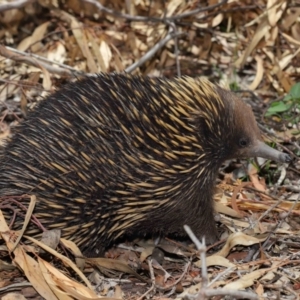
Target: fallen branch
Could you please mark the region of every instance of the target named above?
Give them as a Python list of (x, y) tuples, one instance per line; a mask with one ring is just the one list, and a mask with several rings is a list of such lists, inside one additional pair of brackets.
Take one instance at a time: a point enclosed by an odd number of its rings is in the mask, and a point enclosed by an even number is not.
[(196, 247), (200, 253), (201, 262), (202, 282), (202, 286), (196, 297), (190, 294), (186, 295), (186, 299), (200, 299), (204, 300), (214, 296), (225, 296), (229, 295), (236, 298), (245, 299), (255, 300), (259, 299), (257, 295), (253, 293), (237, 290), (227, 289), (221, 288), (217, 289), (209, 288), (209, 284), (207, 272), (206, 259), (206, 249), (205, 240), (203, 237), (202, 244), (192, 231), (189, 226), (185, 225), (184, 224), (184, 228), (187, 233), (196, 246)]
[[(7, 58), (17, 62), (26, 63), (26, 64), (40, 68), (44, 68), (52, 74), (57, 74), (63, 76), (70, 76), (76, 74), (82, 75), (83, 73), (79, 72), (76, 70), (70, 67), (65, 65), (59, 64), (62, 68), (59, 68), (51, 66), (50, 64), (58, 64), (58, 63), (47, 60), (47, 59), (34, 54), (24, 52), (8, 47), (6, 47), (2, 45), (0, 45), (0, 55)], [(47, 63), (42, 62), (42, 61), (46, 61)]]
[(36, 2), (36, 0), (15, 0), (13, 1), (8, 3), (2, 4), (0, 4), (0, 12), (2, 12), (13, 9), (19, 9), (29, 4)]

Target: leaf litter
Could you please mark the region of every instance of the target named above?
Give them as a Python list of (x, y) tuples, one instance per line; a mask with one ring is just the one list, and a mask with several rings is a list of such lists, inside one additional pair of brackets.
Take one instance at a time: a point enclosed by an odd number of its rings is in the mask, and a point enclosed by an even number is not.
[(156, 248), (152, 240), (123, 244), (109, 250), (104, 258), (86, 259), (75, 244), (56, 236), (60, 243), (56, 250), (23, 234), (34, 207), (29, 207), (23, 232), (16, 232), (10, 229), (0, 213), (0, 234), (6, 245), (0, 245), (0, 292), (2, 299), (65, 299), (176, 299), (220, 299), (227, 298), (270, 299), (299, 299), (299, 196), (300, 190), (299, 137), (300, 111), (298, 86), (300, 67), (300, 2), (296, 0), (188, 1), (171, 0), (161, 1), (137, 0), (133, 1), (59, 0), (20, 1), (12, 0), (0, 0), (0, 146), (5, 145), (5, 139), (13, 134), (15, 127), (32, 107), (46, 95), (67, 82), (86, 74), (101, 72), (127, 71), (144, 75), (169, 77), (178, 75), (207, 76), (213, 81), (236, 92), (251, 105), (268, 143), (289, 152), (296, 158), (292, 164), (280, 166), (267, 160), (231, 161), (221, 169), (216, 188), (215, 198), (217, 215), (221, 237), (218, 243), (196, 250), (191, 241), (162, 240)]

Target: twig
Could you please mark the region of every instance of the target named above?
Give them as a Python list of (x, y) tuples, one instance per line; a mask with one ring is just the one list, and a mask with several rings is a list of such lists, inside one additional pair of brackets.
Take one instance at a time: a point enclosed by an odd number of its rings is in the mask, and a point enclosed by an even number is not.
[(169, 21), (173, 22), (173, 21), (192, 16), (198, 14), (202, 12), (209, 11), (219, 7), (228, 2), (228, 0), (223, 0), (217, 4), (206, 7), (201, 7), (184, 13), (172, 16), (165, 18), (150, 17), (138, 16), (133, 16), (129, 14), (125, 14), (108, 8), (104, 6), (99, 2), (95, 0), (82, 0), (82, 2), (88, 3), (94, 5), (99, 11), (104, 12), (115, 17), (123, 18), (129, 21), (142, 22), (150, 22), (148, 21), (156, 22), (160, 22), (165, 23)]
[(2, 4), (0, 6), (0, 12), (2, 12), (13, 9), (19, 9), (23, 7), (28, 4), (30, 4), (36, 2), (36, 0), (15, 0), (13, 1), (8, 3)]
[[(280, 143), (276, 142), (273, 138), (272, 140), (269, 135), (279, 140), (284, 141), (286, 140), (283, 137), (277, 136), (273, 129), (269, 129), (262, 125), (263, 124), (258, 123), (258, 126), (261, 130), (262, 131), (267, 133), (268, 135), (264, 135), (274, 143), (277, 145)], [(288, 148), (280, 144), (280, 146), (283, 149), (288, 152), (291, 156), (295, 156), (293, 152)]]
[[(10, 196), (0, 197), (0, 209), (4, 209), (7, 208), (12, 210), (15, 211), (15, 208), (11, 207), (13, 206), (6, 205), (12, 203), (13, 203), (23, 211), (27, 212), (27, 210), (28, 208), (19, 201), (14, 199), (16, 198), (21, 200), (23, 198), (29, 198), (29, 195), (24, 195), (22, 196)], [(31, 219), (34, 224), (39, 227), (42, 231), (46, 231), (46, 229), (35, 215), (33, 215), (35, 214), (31, 215)], [(17, 215), (20, 216), (25, 219), (25, 215), (19, 211), (17, 211)]]
[[(269, 215), (270, 212), (278, 206), (285, 200), (281, 199), (278, 199), (276, 203), (275, 203), (271, 206), (270, 207), (270, 208), (261, 215), (254, 224), (256, 224), (260, 222), (265, 216)], [(248, 226), (253, 228), (255, 226)], [(247, 229), (249, 229), (248, 227)]]
[[(274, 231), (275, 233), (277, 229), (281, 227), (282, 224), (285, 220), (291, 213), (294, 208), (298, 203), (300, 199), (300, 194), (299, 194), (296, 200), (293, 204), (289, 209), (289, 210), (281, 220), (280, 220), (272, 231), (273, 232), (270, 232), (267, 238), (264, 242), (262, 246), (263, 250), (265, 248), (268, 243), (271, 236)], [(253, 256), (254, 259), (256, 259), (260, 252), (261, 251), (257, 251)]]
[[(30, 53), (23, 52), (13, 48), (0, 45), (0, 55), (15, 61), (26, 63), (33, 66), (38, 67), (43, 67), (52, 74), (57, 74), (63, 76), (70, 76), (75, 74), (82, 75), (85, 73), (78, 71), (71, 67), (57, 62), (54, 62), (40, 56)], [(177, 38), (185, 33), (175, 33), (176, 25), (174, 30), (170, 29), (169, 32), (164, 39), (161, 40), (137, 61), (130, 66), (124, 70), (129, 73), (133, 71), (139, 67), (153, 56), (158, 51), (167, 43), (173, 38)], [(177, 59), (176, 61), (177, 67), (177, 71), (179, 77), (180, 75), (180, 70), (178, 58), (178, 55), (176, 55)], [(50, 65), (53, 64), (60, 66), (62, 68), (56, 68)], [(94, 74), (84, 74), (87, 76), (90, 76)], [(177, 42), (175, 39), (175, 45)], [(43, 61), (47, 63), (43, 63)]]
[(175, 34), (174, 39), (174, 53), (176, 62), (177, 76), (181, 77), (181, 73), (179, 57), (178, 40), (178, 33), (176, 25), (174, 22), (170, 22), (169, 24)]
[(10, 47), (6, 46), (6, 49), (21, 55), (32, 57), (33, 57), (39, 60), (39, 61), (43, 61), (47, 63), (59, 66), (64, 69), (70, 70), (73, 73), (77, 73), (80, 75), (86, 74), (84, 73), (85, 72), (79, 71), (70, 66), (54, 61), (52, 61), (44, 57), (37, 55), (33, 53), (29, 53), (21, 51), (18, 50)]
[(174, 21), (177, 20), (193, 16), (193, 15), (198, 14), (202, 12), (209, 11), (219, 7), (227, 3), (228, 1), (229, 0), (224, 0), (214, 5), (209, 6), (204, 8), (203, 7), (199, 8), (189, 11), (185, 12), (181, 14), (169, 17), (168, 20)]
[(289, 291), (293, 296), (294, 294), (295, 299), (294, 297), (295, 300), (299, 300), (299, 294), (294, 290), (290, 287), (289, 286), (285, 286), (286, 290)]
[(283, 164), (277, 168), (279, 169), (277, 170), (281, 170), (280, 175), (277, 181), (274, 185), (274, 188), (272, 192), (273, 195), (276, 195), (279, 187), (282, 183), (284, 180), (286, 176), (286, 169), (285, 165), (288, 165), (284, 163), (285, 164)]
[[(33, 66), (40, 68), (41, 67), (45, 68), (48, 71), (53, 74), (57, 74), (62, 76), (66, 76), (66, 75), (70, 76), (76, 73), (80, 75), (84, 74), (83, 73), (78, 71), (71, 67), (55, 62), (49, 60), (40, 56), (34, 54), (23, 52), (13, 48), (0, 45), (0, 55), (15, 61), (26, 63)], [(56, 68), (50, 65), (51, 64), (55, 64), (60, 66), (62, 68)], [(48, 63), (44, 63), (41, 61), (44, 61)]]
[(300, 192), (300, 188), (293, 185), (282, 185), (282, 187), (291, 191), (296, 192)]
[(184, 270), (179, 278), (173, 283), (172, 284), (172, 285), (167, 286), (162, 288), (161, 286), (159, 289), (161, 291), (165, 291), (173, 288), (176, 287), (177, 284), (183, 279), (187, 272), (191, 264), (191, 263), (189, 260), (186, 265)]
[(224, 271), (220, 273), (210, 282), (208, 286), (210, 286), (215, 282), (219, 280), (220, 278), (224, 276), (228, 273), (234, 269), (234, 267), (228, 267), (228, 268), (224, 270)]
[(155, 290), (155, 280), (154, 271), (152, 265), (152, 259), (150, 259), (149, 258), (148, 263), (151, 279), (152, 284), (150, 288), (150, 289), (147, 290), (142, 296), (137, 299), (140, 300), (141, 300), (147, 295), (154, 290)]
[(203, 243), (201, 243), (192, 231), (190, 227), (188, 225), (184, 225), (184, 228), (187, 233), (193, 242), (200, 253), (201, 262), (202, 280), (202, 284), (203, 288), (206, 288), (208, 284), (207, 268), (206, 263), (206, 250), (205, 239), (203, 236), (202, 242)]
[(285, 164), (282, 165), (277, 169), (281, 171), (281, 173), (279, 178), (276, 183), (276, 184), (277, 189), (279, 185), (280, 186), (284, 180), (286, 176), (286, 172), (287, 174)]
[(195, 295), (186, 295), (189, 297), (186, 299), (197, 299), (201, 300), (206, 299), (210, 297), (217, 296), (222, 296), (229, 295), (236, 298), (241, 298), (255, 300), (259, 297), (253, 293), (236, 290), (226, 289), (209, 289), (207, 272), (206, 263), (206, 258), (205, 256), (206, 252), (205, 241), (204, 237), (201, 244), (198, 239), (192, 231), (189, 226), (185, 225), (184, 224), (184, 228), (187, 233), (196, 246), (196, 247), (201, 253), (201, 259), (202, 267), (201, 265), (202, 277), (202, 287), (195, 297)]
[(185, 33), (179, 33), (175, 34), (174, 35), (173, 30), (169, 30), (169, 32), (164, 39), (161, 40), (153, 47), (146, 53), (141, 57), (141, 59), (134, 63), (130, 66), (125, 69), (126, 70), (124, 71), (129, 73), (133, 71), (137, 68), (141, 66), (142, 64), (148, 60), (158, 51), (163, 47), (165, 46), (165, 44), (173, 38), (177, 36), (177, 37), (184, 34)]
[(0, 289), (0, 293), (8, 292), (13, 291), (13, 292), (21, 290), (25, 287), (32, 287), (32, 283), (28, 282), (24, 282), (26, 281), (18, 283), (13, 283), (7, 286), (5, 286), (1, 288)]

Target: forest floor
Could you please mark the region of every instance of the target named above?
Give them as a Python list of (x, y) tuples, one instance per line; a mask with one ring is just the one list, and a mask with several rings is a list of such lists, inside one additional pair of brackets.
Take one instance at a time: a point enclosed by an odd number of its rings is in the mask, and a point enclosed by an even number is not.
[(16, 234), (8, 228), (0, 213), (0, 235), (7, 243), (0, 245), (0, 299), (100, 299), (156, 299), (300, 299), (300, 239), (299, 235), (300, 225), (300, 165), (299, 161), (300, 145), (300, 1), (294, 0), (188, 1), (172, 0), (99, 1), (95, 0), (0, 0), (0, 146), (4, 147), (5, 139), (13, 135), (15, 127), (41, 99), (66, 83), (82, 76), (100, 72), (126, 72), (150, 76), (206, 76), (212, 81), (235, 92), (252, 107), (266, 142), (274, 147), (291, 155), (293, 162), (286, 164), (279, 164), (261, 159), (244, 161), (232, 160), (220, 170), (215, 197), (220, 241), (208, 247), (201, 245), (198, 251), (191, 241), (162, 240), (156, 249), (153, 240), (130, 242), (109, 249), (103, 259), (74, 258), (79, 250), (62, 240), (64, 246), (53, 250), (43, 246), (52, 255), (43, 255), (23, 243), (24, 236), (16, 247), (7, 237)]

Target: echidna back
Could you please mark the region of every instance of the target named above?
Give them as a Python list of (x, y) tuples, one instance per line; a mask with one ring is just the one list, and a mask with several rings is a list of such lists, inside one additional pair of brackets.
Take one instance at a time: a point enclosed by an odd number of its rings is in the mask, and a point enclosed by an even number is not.
[[(0, 195), (36, 194), (38, 201), (34, 213), (46, 228), (61, 228), (65, 237), (73, 239), (84, 249), (92, 248), (100, 244), (105, 246), (111, 241), (125, 233), (133, 234), (138, 230), (144, 232), (182, 232), (178, 225), (188, 221), (205, 231), (215, 233), (211, 198), (212, 190), (210, 186), (218, 166), (201, 174), (206, 179), (196, 178), (196, 161), (203, 151), (194, 130), (193, 120), (189, 118), (190, 111), (197, 109), (198, 104), (193, 100), (195, 92), (189, 81), (179, 78), (180, 84), (176, 80), (154, 79), (123, 75), (102, 75), (68, 85), (41, 102), (20, 125), (16, 133), (1, 154), (0, 161)], [(39, 231), (31, 226), (28, 233), (35, 234)], [(192, 209), (191, 213), (186, 215), (182, 213), (183, 209)], [(16, 228), (21, 224), (19, 219)], [(21, 203), (27, 205), (27, 201)]]

